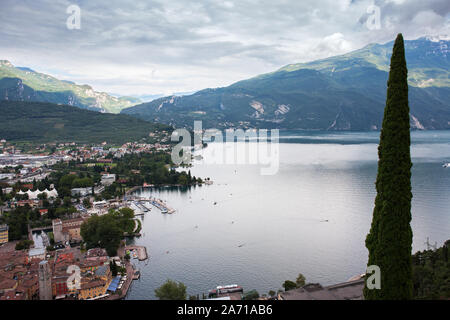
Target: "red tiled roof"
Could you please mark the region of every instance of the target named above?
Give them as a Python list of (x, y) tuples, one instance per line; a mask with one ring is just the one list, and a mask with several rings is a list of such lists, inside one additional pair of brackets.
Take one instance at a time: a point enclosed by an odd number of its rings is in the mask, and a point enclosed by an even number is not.
[(95, 288), (96, 287), (105, 286), (106, 282), (103, 280), (97, 279), (86, 282), (85, 282), (81, 284), (81, 288), (82, 290), (87, 289)]
[(16, 280), (10, 279), (4, 279), (4, 280), (0, 282), (0, 290), (10, 289), (14, 288), (16, 284)]

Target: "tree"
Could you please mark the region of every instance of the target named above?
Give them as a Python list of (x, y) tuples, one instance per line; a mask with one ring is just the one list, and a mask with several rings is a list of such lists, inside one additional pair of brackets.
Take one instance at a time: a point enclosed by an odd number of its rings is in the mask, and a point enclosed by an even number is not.
[(118, 268), (114, 260), (112, 261), (110, 261), (110, 269), (112, 273), (113, 278), (114, 277), (117, 276), (118, 270)]
[(29, 249), (29, 248), (33, 243), (33, 241), (31, 240), (23, 240), (19, 242), (18, 242), (15, 247), (15, 250), (20, 250)]
[(184, 186), (188, 184), (189, 181), (187, 175), (185, 174), (181, 174), (178, 178), (178, 182), (179, 184)]
[(286, 291), (287, 291), (297, 288), (297, 286), (295, 282), (288, 280), (286, 280), (282, 285), (285, 290)]
[(366, 240), (366, 246), (369, 252), (368, 265), (375, 265), (379, 267), (381, 272), (381, 289), (374, 289), (364, 288), (364, 297), (369, 300), (380, 299), (412, 299), (412, 273), (411, 252), (412, 248), (411, 209), (411, 201), (412, 197), (411, 186), (410, 125), (409, 113), (407, 73), (403, 36), (399, 34), (394, 44), (389, 76), (387, 92), (387, 98), (378, 151), (379, 158), (376, 185), (377, 193), (371, 228)]
[(38, 196), (37, 196), (39, 200), (46, 200), (48, 197), (47, 193), (45, 192), (38, 194)]
[(271, 289), (268, 293), (269, 296), (272, 297), (276, 295), (276, 292), (272, 290)]
[(89, 199), (90, 198), (85, 198), (83, 201), (83, 205), (85, 208), (89, 208), (91, 207), (91, 203)]
[(59, 186), (64, 187), (71, 188), (74, 180), (77, 179), (77, 176), (72, 174), (70, 175), (66, 175), (62, 177), (59, 181)]
[(297, 278), (296, 280), (296, 284), (297, 288), (303, 287), (305, 285), (306, 281), (305, 277), (300, 273)]
[(161, 300), (186, 300), (186, 287), (183, 283), (179, 282), (178, 283), (169, 279), (160, 287), (156, 289), (155, 290), (155, 295)]
[(252, 290), (244, 294), (244, 300), (256, 300), (260, 297), (259, 293), (256, 290)]
[(134, 211), (127, 208), (125, 208), (118, 211), (113, 211), (107, 214), (101, 216), (93, 215), (81, 225), (80, 233), (88, 248), (100, 247), (105, 248), (109, 256), (115, 256), (120, 245), (121, 240), (125, 232), (129, 233), (134, 227)]
[(71, 206), (71, 198), (69, 196), (65, 196), (63, 200), (63, 204), (66, 208), (67, 207)]

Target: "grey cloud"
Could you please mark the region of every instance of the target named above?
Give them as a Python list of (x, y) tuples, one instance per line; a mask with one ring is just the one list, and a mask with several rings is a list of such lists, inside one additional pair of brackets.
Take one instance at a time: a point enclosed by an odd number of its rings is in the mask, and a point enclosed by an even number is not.
[[(90, 84), (102, 90), (131, 94), (189, 91), (225, 85), (260, 73), (272, 71), (286, 64), (317, 59), (359, 48), (371, 42), (384, 42), (392, 40), (397, 32), (403, 32), (406, 37), (417, 37), (430, 32), (448, 32), (450, 4), (447, 0), (374, 1), (381, 9), (382, 30), (369, 30), (364, 26), (368, 16), (366, 10), (373, 0), (318, 0), (308, 1), (286, 0), (268, 0), (188, 1), (182, 0), (132, 1), (107, 0), (89, 1), (46, 0), (26, 1), (2, 0), (0, 14), (0, 59), (10, 59), (14, 63), (29, 66), (40, 71), (59, 70), (58, 74), (74, 80)], [(68, 30), (65, 25), (67, 17), (66, 8), (72, 3), (81, 6), (81, 30)]]

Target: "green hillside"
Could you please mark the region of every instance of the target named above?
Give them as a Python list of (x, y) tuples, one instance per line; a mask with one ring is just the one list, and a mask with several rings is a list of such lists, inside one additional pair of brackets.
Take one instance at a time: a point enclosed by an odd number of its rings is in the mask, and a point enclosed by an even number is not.
[(118, 113), (123, 109), (137, 104), (141, 102), (139, 99), (128, 97), (121, 97), (119, 98), (108, 95), (107, 93), (94, 91), (89, 85), (78, 85), (69, 81), (60, 80), (48, 75), (34, 71), (28, 68), (22, 68), (13, 66), (9, 61), (4, 60), (0, 60), (0, 100), (21, 101), (33, 101), (48, 102), (69, 105), (92, 110), (105, 112)]
[(0, 101), (0, 139), (11, 141), (58, 142), (100, 143), (104, 141), (111, 143), (122, 143), (132, 141), (138, 141), (143, 138), (148, 138), (150, 132), (158, 132), (171, 129), (167, 126), (148, 122), (127, 116), (102, 113), (48, 103)]
[[(122, 113), (129, 114), (139, 118), (153, 120), (181, 127), (192, 127), (195, 120), (202, 120), (205, 128), (247, 127), (314, 130), (379, 130), (386, 100), (386, 86), (392, 43), (382, 45), (374, 44), (348, 54), (302, 64), (288, 65), (274, 72), (241, 81), (224, 88), (206, 89), (191, 95), (179, 97), (174, 96), (161, 98), (147, 103), (124, 109)], [(450, 129), (450, 95), (448, 41), (433, 41), (423, 38), (412, 41), (405, 41), (407, 63), (409, 72), (411, 121), (411, 127), (415, 129)]]
[[(416, 40), (405, 41), (405, 45), (406, 57), (409, 71), (408, 76), (409, 85), (417, 87), (450, 87), (450, 80), (449, 75), (450, 65), (448, 41), (431, 41), (426, 38), (420, 38)], [(312, 69), (320, 71), (327, 74), (338, 74), (341, 72), (350, 70), (356, 67), (362, 67), (375, 68), (382, 71), (388, 71), (392, 51), (393, 41), (383, 44), (371, 44), (361, 49), (342, 55), (329, 58), (306, 63), (293, 64), (283, 67), (278, 71), (293, 71), (301, 69)]]

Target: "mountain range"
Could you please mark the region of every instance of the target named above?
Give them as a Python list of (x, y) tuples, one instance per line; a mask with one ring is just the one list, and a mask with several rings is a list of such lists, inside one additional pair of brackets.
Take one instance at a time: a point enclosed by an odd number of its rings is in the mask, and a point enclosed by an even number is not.
[(114, 113), (118, 113), (123, 109), (141, 103), (141, 99), (130, 97), (115, 97), (103, 92), (98, 92), (88, 85), (78, 85), (71, 81), (61, 80), (46, 74), (40, 73), (26, 67), (16, 67), (7, 60), (0, 60), (0, 100), (46, 102), (74, 106), (95, 111)]
[[(237, 82), (227, 87), (202, 90), (190, 95), (164, 97), (125, 109), (120, 112), (140, 118), (182, 127), (192, 128), (195, 120), (202, 120), (204, 128), (217, 128), (242, 127), (318, 130), (380, 130), (386, 98), (386, 88), (393, 42), (382, 44), (371, 44), (361, 49), (342, 55), (305, 63), (287, 65), (274, 72)], [(449, 41), (426, 38), (405, 41), (406, 58), (408, 66), (409, 96), (411, 125), (413, 129), (450, 129), (450, 114)]]

